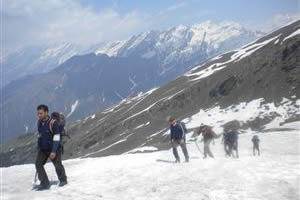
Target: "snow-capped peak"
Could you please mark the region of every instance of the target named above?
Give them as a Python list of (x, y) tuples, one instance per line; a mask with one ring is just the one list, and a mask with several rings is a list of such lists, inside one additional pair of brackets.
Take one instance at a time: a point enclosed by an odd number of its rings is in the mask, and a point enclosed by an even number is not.
[(139, 55), (144, 58), (150, 58), (157, 56), (162, 63), (163, 67), (183, 59), (187, 59), (194, 54), (204, 55), (207, 57), (211, 57), (225, 50), (230, 50), (239, 47), (241, 43), (245, 44), (261, 36), (254, 31), (248, 30), (238, 23), (229, 21), (224, 22), (217, 24), (210, 21), (205, 21), (205, 22), (189, 26), (179, 25), (163, 31), (147, 31), (131, 37), (130, 39), (124, 41), (112, 43), (100, 48), (96, 51), (96, 54), (103, 53), (112, 56), (119, 56), (126, 57), (132, 55)]
[(111, 57), (114, 56), (115, 56), (119, 53), (118, 52), (123, 45), (124, 45), (126, 41), (116, 41), (108, 43), (101, 47), (96, 50), (95, 53), (96, 55), (101, 54), (106, 54)]

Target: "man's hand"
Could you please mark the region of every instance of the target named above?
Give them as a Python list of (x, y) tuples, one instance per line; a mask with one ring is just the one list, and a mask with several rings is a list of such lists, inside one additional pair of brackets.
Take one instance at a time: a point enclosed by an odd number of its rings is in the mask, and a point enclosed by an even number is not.
[(53, 160), (55, 159), (56, 155), (56, 153), (52, 152), (51, 152), (49, 156), (50, 159)]
[(182, 138), (179, 142), (180, 144), (184, 144), (185, 140), (183, 139)]

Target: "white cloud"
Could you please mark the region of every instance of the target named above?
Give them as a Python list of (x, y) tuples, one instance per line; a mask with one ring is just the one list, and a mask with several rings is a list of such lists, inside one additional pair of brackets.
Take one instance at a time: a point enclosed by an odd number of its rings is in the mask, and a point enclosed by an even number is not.
[(187, 4), (184, 2), (180, 2), (175, 4), (171, 6), (170, 6), (165, 10), (169, 11), (173, 11), (176, 10), (185, 6)]
[(96, 11), (88, 7), (83, 7), (75, 1), (71, 0), (66, 0), (62, 1), (58, 0), (49, 0), (45, 1), (41, 0), (30, 1), (26, 0), (11, 0), (3, 2), (1, 13), (3, 26), (3, 40), (4, 48), (21, 46), (22, 45), (64, 41), (80, 44), (89, 44), (97, 42), (119, 39), (124, 39), (137, 32), (145, 31), (149, 27), (148, 20), (149, 16), (135, 11), (130, 12), (122, 15), (113, 9), (105, 9), (101, 11)]

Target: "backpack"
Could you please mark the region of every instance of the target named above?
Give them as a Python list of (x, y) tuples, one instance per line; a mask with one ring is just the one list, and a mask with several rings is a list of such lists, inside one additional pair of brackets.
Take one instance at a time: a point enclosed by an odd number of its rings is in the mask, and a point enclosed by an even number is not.
[(259, 139), (257, 135), (255, 135), (254, 137), (253, 135), (252, 142), (257, 143), (259, 142)]
[(66, 122), (64, 114), (61, 112), (53, 112), (51, 115), (50, 123), (49, 124), (51, 133), (53, 133), (53, 126), (55, 121), (59, 122), (58, 123), (59, 129), (61, 136), (61, 144), (63, 149), (63, 145), (67, 142), (70, 137), (66, 132), (65, 128)]
[(180, 125), (183, 130), (184, 134), (187, 133), (188, 130), (187, 129), (185, 123), (181, 122), (178, 122), (179, 126)]
[(238, 132), (236, 131), (230, 131), (232, 132), (228, 132), (227, 135), (227, 142), (231, 143), (232, 144), (236, 143), (238, 140)]
[(203, 133), (203, 137), (207, 139), (212, 139), (220, 137), (214, 132), (212, 127), (207, 125), (201, 125), (200, 128), (199, 133), (201, 132)]

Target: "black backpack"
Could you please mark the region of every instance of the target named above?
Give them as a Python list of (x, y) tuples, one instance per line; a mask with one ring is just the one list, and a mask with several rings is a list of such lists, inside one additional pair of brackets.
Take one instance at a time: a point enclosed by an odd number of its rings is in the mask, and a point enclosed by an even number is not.
[(70, 137), (67, 133), (65, 129), (66, 122), (64, 114), (61, 112), (53, 112), (51, 115), (50, 126), (50, 130), (52, 134), (53, 132), (53, 125), (55, 121), (57, 121), (59, 126), (59, 130), (61, 135), (61, 144), (63, 148), (63, 145), (67, 142)]
[(257, 143), (260, 141), (257, 135), (255, 135), (254, 137), (253, 135), (252, 142)]

